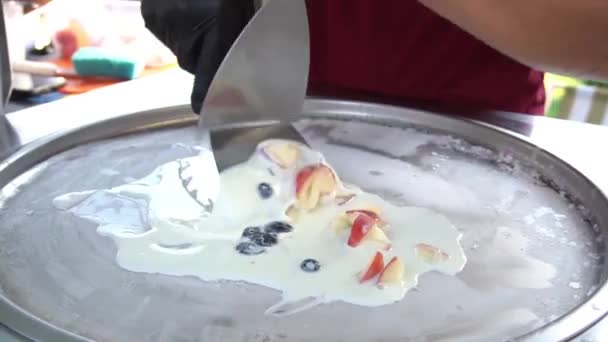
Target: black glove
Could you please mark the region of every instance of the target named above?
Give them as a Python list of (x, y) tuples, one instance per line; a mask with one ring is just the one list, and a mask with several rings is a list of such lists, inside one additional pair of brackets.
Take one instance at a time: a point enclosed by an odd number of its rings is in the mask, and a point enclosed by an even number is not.
[(199, 114), (210, 84), (225, 56), (234, 42), (255, 12), (253, 0), (141, 0), (141, 11), (147, 28), (176, 55), (181, 68), (195, 75), (195, 79), (191, 97), (191, 105), (194, 112)]

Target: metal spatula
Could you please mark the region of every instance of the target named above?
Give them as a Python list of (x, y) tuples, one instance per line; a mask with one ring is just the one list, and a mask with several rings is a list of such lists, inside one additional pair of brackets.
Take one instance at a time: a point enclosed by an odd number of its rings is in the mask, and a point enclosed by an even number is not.
[[(269, 0), (264, 3), (236, 41), (217, 72), (204, 101), (200, 118), (200, 126), (203, 132), (210, 132), (210, 142), (219, 170), (243, 161), (252, 153), (258, 142), (272, 138), (290, 139), (306, 143), (303, 138), (289, 122), (301, 114), (307, 87), (310, 57), (309, 52), (309, 31), (305, 0)], [(219, 126), (228, 127), (232, 126), (241, 128), (230, 130), (213, 130)], [(243, 128), (245, 121), (250, 124)]]

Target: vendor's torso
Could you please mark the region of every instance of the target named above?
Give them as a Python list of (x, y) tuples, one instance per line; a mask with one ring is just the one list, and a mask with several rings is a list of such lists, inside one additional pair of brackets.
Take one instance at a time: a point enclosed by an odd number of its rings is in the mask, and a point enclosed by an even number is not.
[(397, 98), (434, 102), (440, 104), (470, 106), (483, 109), (494, 109), (539, 114), (543, 112), (544, 101), (543, 74), (526, 67), (499, 53), (426, 8), (415, 0), (308, 0), (311, 31), (311, 91), (317, 93), (348, 90)]

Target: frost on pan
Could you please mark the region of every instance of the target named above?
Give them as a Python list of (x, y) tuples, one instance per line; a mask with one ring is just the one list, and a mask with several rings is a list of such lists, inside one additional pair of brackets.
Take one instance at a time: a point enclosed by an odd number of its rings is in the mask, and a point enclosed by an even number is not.
[(29, 182), (37, 177), (46, 170), (49, 163), (45, 162), (40, 164), (34, 168), (25, 172), (8, 184), (0, 189), (0, 209), (2, 209), (7, 201), (18, 193), (21, 187), (26, 186)]
[[(479, 202), (475, 197), (483, 197), (484, 202), (492, 202), (492, 194), (497, 193), (493, 187), (472, 184), (473, 191), (468, 186), (468, 179), (476, 180), (483, 176), (481, 170), (491, 176), (493, 184), (515, 183), (507, 179), (517, 178), (518, 183), (530, 183), (542, 187), (547, 187), (563, 198), (568, 205), (579, 213), (587, 223), (593, 226), (595, 221), (591, 212), (575, 195), (567, 191), (553, 179), (536, 169), (534, 153), (544, 153), (539, 150), (535, 152), (524, 162), (516, 158), (513, 151), (508, 147), (498, 151), (482, 146), (475, 145), (461, 138), (437, 132), (428, 131), (420, 127), (410, 128), (393, 127), (375, 123), (368, 123), (330, 119), (316, 119), (299, 122), (298, 127), (307, 137), (324, 141), (312, 147), (322, 147), (330, 161), (342, 164), (344, 158), (359, 160), (358, 158), (371, 159), (373, 154), (383, 156), (394, 161), (374, 167), (382, 170), (380, 179), (385, 179), (392, 169), (398, 167), (401, 175), (406, 171), (412, 183), (407, 185), (413, 191), (388, 192), (389, 197), (395, 195), (404, 199), (404, 203), (411, 202), (445, 212), (467, 215), (473, 212), (481, 212), (486, 203)], [(443, 193), (440, 198), (425, 198), (426, 193)], [(529, 193), (528, 189), (510, 189), (509, 192), (522, 193)], [(375, 188), (380, 186), (369, 185), (365, 188)], [(377, 173), (376, 169), (371, 169), (369, 173)], [(404, 163), (410, 167), (404, 171)]]
[[(430, 208), (447, 215), (464, 233), (463, 243), (469, 258), (468, 266), (457, 277), (473, 288), (490, 291), (506, 286), (520, 289), (545, 288), (548, 295), (559, 295), (560, 288), (567, 287), (569, 274), (584, 281), (587, 287), (597, 281), (593, 272), (598, 272), (603, 261), (594, 258), (604, 250), (600, 231), (587, 207), (560, 183), (560, 178), (550, 178), (552, 170), (538, 164), (536, 155), (519, 155), (507, 147), (498, 151), (481, 146), (476, 146), (465, 140), (438, 132), (354, 121), (315, 118), (302, 123), (298, 127), (306, 137), (314, 142), (314, 147), (324, 151), (326, 158), (338, 167), (338, 171), (346, 170), (350, 181), (401, 205), (414, 205)], [(573, 308), (576, 303), (571, 301), (560, 306)], [(581, 274), (580, 264), (592, 272)], [(521, 277), (532, 273), (536, 277)], [(541, 311), (549, 309), (543, 305)]]
[(322, 303), (342, 301), (364, 306), (376, 306), (388, 304), (401, 300), (409, 289), (417, 285), (419, 275), (432, 271), (454, 276), (462, 270), (466, 261), (460, 242), (463, 235), (446, 218), (429, 209), (394, 205), (377, 196), (344, 183), (321, 154), (295, 142), (280, 140), (262, 142), (248, 161), (222, 172), (219, 178), (219, 191), (215, 196), (205, 181), (209, 166), (200, 156), (181, 159), (162, 165), (145, 178), (110, 189), (67, 194), (54, 199), (56, 207), (99, 224), (99, 233), (113, 238), (118, 248), (117, 263), (130, 271), (184, 276), (191, 275), (206, 281), (229, 280), (250, 282), (282, 291), (282, 301), (269, 309), (267, 313), (280, 315), (294, 313)]

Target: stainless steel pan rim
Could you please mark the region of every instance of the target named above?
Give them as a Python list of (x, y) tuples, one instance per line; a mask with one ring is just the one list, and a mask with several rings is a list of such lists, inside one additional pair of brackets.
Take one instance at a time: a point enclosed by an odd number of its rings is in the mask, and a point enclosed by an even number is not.
[[(196, 119), (185, 105), (132, 113), (110, 119), (96, 122), (71, 130), (60, 132), (34, 141), (0, 164), (0, 188), (38, 163), (56, 154), (83, 143), (146, 130), (195, 124)], [(608, 201), (603, 191), (594, 186), (592, 182), (570, 165), (534, 144), (526, 137), (491, 125), (471, 120), (453, 118), (434, 113), (381, 104), (323, 99), (309, 99), (306, 104), (304, 112), (307, 117), (356, 117), (360, 119), (411, 126), (424, 126), (430, 122), (439, 127), (459, 128), (465, 132), (474, 132), (478, 134), (497, 134), (506, 141), (518, 140), (531, 150), (540, 148), (543, 152), (558, 161), (562, 167), (576, 174), (583, 183), (594, 190), (591, 196), (594, 204), (606, 209)], [(517, 339), (524, 341), (560, 341), (574, 338), (608, 315), (608, 287), (604, 276), (601, 287), (582, 304), (555, 321)], [(87, 341), (85, 337), (76, 335), (42, 320), (27, 312), (4, 296), (0, 296), (0, 321), (7, 326), (24, 335), (35, 340), (54, 341)]]

